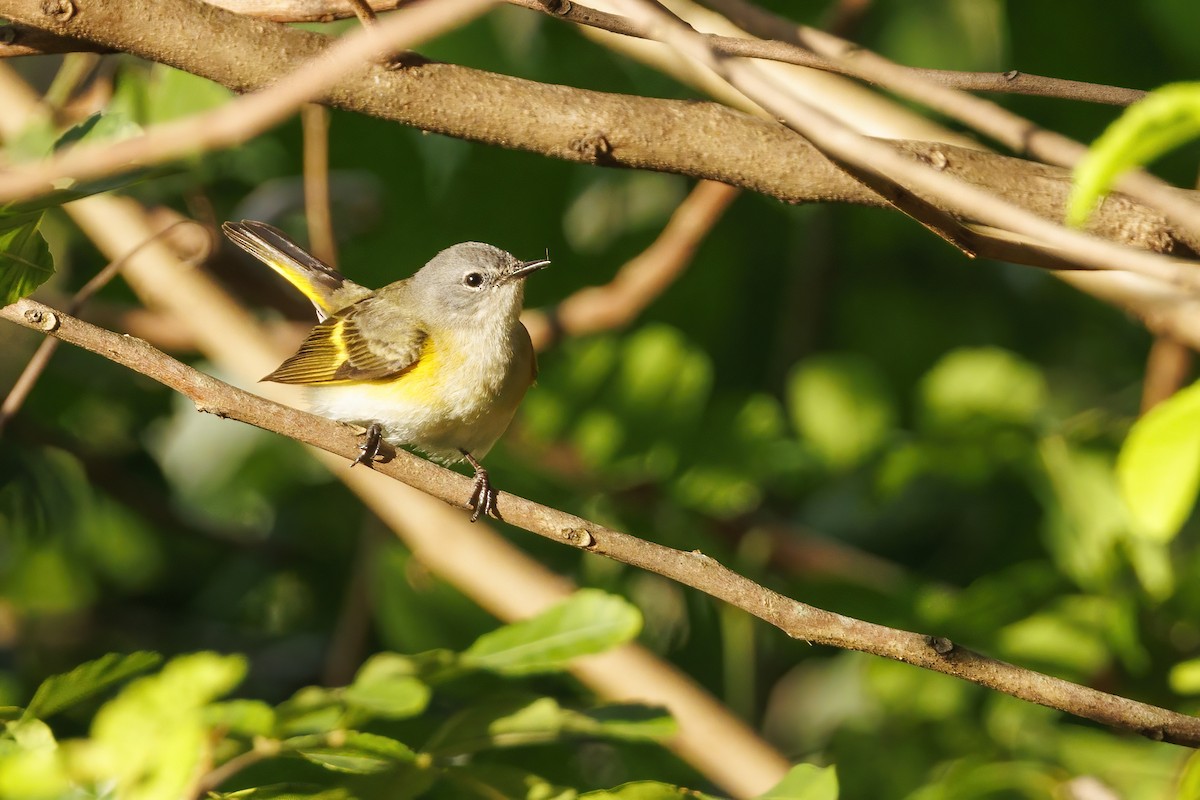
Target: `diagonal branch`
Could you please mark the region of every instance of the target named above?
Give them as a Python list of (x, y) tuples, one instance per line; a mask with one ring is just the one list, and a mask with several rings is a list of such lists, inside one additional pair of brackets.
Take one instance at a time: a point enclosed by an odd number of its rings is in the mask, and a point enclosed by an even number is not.
[(711, 70), (756, 103), (771, 112), (859, 180), (888, 199), (891, 204), (926, 225), (942, 230), (952, 227), (957, 219), (966, 219), (1032, 239), (1042, 247), (1060, 251), (1063, 258), (1089, 269), (1129, 271), (1195, 292), (1200, 288), (1200, 271), (1196, 263), (1133, 250), (1064, 227), (946, 173), (939, 165), (912, 159), (883, 142), (862, 135), (798, 95), (754, 63), (724, 56), (711, 50), (706, 41), (688, 25), (651, 0), (622, 0), (621, 7), (653, 37)]
[[(889, 202), (845, 174), (808, 143), (773, 121), (753, 118), (716, 104), (654, 99), (589, 91), (534, 82), (447, 64), (422, 64), (398, 70), (363, 68), (338, 80), (320, 102), (430, 131), (575, 162), (661, 171), (720, 181), (789, 202), (843, 202), (886, 207)], [(319, 34), (251, 19), (193, 0), (136, 0), (94, 5), (64, 23), (42, 13), (40, 0), (0, 0), (0, 16), (175, 66), (242, 92), (263, 88), (310, 61), (330, 46), (330, 39)], [(1059, 220), (1070, 182), (1069, 173), (1022, 160), (929, 142), (887, 143), (1043, 217)], [(1089, 229), (1100, 236), (1159, 252), (1172, 252), (1180, 242), (1156, 211), (1116, 194), (1100, 210)], [(1063, 259), (1041, 248), (1005, 245), (990, 237), (969, 244), (979, 255), (1058, 269)], [(538, 113), (514, 113), (514, 109), (531, 109)], [(0, 181), (11, 192), (12, 180)], [(184, 125), (180, 135), (193, 136)]]
[[(103, 177), (120, 171), (180, 158), (188, 154), (229, 147), (239, 144), (288, 118), (305, 102), (317, 97), (346, 74), (363, 70), (364, 62), (377, 61), (462, 24), (479, 14), (496, 0), (439, 0), (415, 5), (390, 17), (386, 23), (364, 26), (297, 65), (294, 70), (247, 97), (239, 98), (201, 115), (160, 125), (141, 135), (111, 143), (75, 146), (25, 168), (9, 168), (0, 191), (0, 202), (30, 198), (51, 192), (65, 179), (81, 181)], [(365, 72), (386, 71), (391, 66), (376, 62)]]
[[(772, 624), (791, 637), (815, 643), (865, 652), (951, 675), (1020, 698), (1154, 739), (1200, 748), (1200, 719), (1099, 691), (984, 656), (941, 637), (927, 636), (870, 623), (813, 607), (778, 594), (730, 570), (698, 551), (685, 552), (643, 540), (507, 493), (499, 493), (499, 507), (507, 522), (544, 537), (651, 571), (711, 595)], [(358, 454), (355, 434), (347, 426), (260, 398), (197, 371), (169, 357), (144, 342), (93, 326), (33, 301), (23, 300), (0, 310), (0, 317), (75, 344), (137, 371), (189, 397), (199, 410), (271, 430), (351, 460)], [(470, 492), (471, 480), (401, 450), (390, 463), (377, 465), (376, 470), (463, 509)]]
[[(908, 74), (948, 87), (968, 91), (1036, 96), (1123, 106), (1141, 100), (1145, 91), (1038, 75), (1012, 70), (1005, 72), (979, 72), (903, 67)], [(854, 75), (851, 71), (836, 62), (791, 43), (781, 36), (762, 39), (706, 34), (710, 44), (724, 54), (778, 61), (845, 75)], [(238, 13), (279, 22), (327, 22), (352, 16), (351, 0), (215, 0), (214, 4)], [(620, 16), (573, 2), (558, 0), (506, 0), (510, 4), (542, 12), (569, 22), (640, 38), (642, 33)], [(370, 6), (377, 12), (389, 11), (401, 7), (412, 0), (372, 0)], [(366, 0), (353, 0), (364, 5)]]

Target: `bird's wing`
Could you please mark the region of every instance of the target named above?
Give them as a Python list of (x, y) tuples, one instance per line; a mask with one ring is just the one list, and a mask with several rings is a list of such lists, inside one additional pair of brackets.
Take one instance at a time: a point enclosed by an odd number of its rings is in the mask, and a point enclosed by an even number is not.
[(275, 270), (308, 298), (315, 306), (320, 321), (325, 322), (338, 310), (363, 299), (371, 294), (370, 290), (351, 282), (330, 266), (308, 253), (277, 228), (262, 222), (245, 220), (241, 222), (225, 222), (222, 227), (227, 236), (236, 244)]
[(419, 361), (427, 343), (428, 334), (416, 325), (395, 324), (389, 328), (386, 339), (376, 336), (369, 339), (363, 335), (360, 325), (363, 314), (357, 313), (362, 307), (371, 305), (369, 301), (352, 307), (345, 312), (314, 327), (297, 352), (262, 380), (282, 383), (314, 385), (355, 381), (375, 381), (394, 377), (413, 368)]

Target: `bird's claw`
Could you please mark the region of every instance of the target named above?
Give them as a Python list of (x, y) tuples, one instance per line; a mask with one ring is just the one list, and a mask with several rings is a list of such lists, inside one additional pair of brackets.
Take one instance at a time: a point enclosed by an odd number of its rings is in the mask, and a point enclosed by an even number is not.
[(383, 441), (382, 428), (379, 423), (372, 423), (365, 433), (365, 440), (358, 446), (359, 454), (351, 463), (351, 468), (359, 464), (372, 466), (379, 458)]
[(501, 519), (497, 506), (497, 491), (492, 487), (488, 472), (477, 459), (468, 452), (463, 451), (465, 458), (475, 471), (473, 489), (467, 505), (473, 510), (469, 520), (474, 523), (482, 516), (491, 516), (497, 519)]

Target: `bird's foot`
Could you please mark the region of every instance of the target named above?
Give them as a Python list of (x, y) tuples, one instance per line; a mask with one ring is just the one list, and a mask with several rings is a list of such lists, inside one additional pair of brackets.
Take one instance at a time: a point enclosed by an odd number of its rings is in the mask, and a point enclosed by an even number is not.
[(465, 458), (475, 471), (473, 489), (472, 493), (468, 501), (468, 506), (473, 510), (469, 520), (474, 523), (482, 516), (490, 516), (500, 519), (497, 504), (497, 492), (491, 485), (488, 472), (477, 459), (468, 452), (462, 451)]
[(365, 432), (365, 440), (358, 446), (359, 454), (351, 463), (351, 468), (359, 464), (371, 466), (377, 461), (384, 460), (381, 456), (381, 449), (383, 445), (382, 426), (378, 423), (372, 423)]

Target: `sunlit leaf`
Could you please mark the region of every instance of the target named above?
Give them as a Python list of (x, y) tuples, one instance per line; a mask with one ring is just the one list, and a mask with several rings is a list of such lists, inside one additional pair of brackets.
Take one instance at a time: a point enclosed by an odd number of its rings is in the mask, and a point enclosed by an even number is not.
[(758, 800), (837, 800), (840, 792), (835, 768), (831, 766), (824, 768), (809, 764), (801, 764), (792, 768), (784, 778), (770, 790), (759, 796)]
[(356, 796), (347, 789), (339, 788), (308, 787), (295, 784), (274, 784), (225, 793), (213, 793), (213, 800), (356, 800)]
[(661, 708), (636, 705), (614, 705), (588, 709), (563, 708), (554, 698), (540, 697), (531, 700), (520, 695), (493, 702), (475, 705), (452, 717), (431, 740), (426, 749), (434, 753), (459, 755), (491, 749), (525, 746), (581, 738), (621, 741), (662, 741), (678, 731), (675, 720)]
[(625, 784), (610, 790), (602, 790), (585, 793), (579, 796), (579, 800), (717, 800), (713, 796), (694, 790), (655, 781), (639, 781)]
[(408, 659), (384, 653), (373, 657), (367, 661), (359, 671), (353, 683), (344, 690), (342, 697), (348, 705), (374, 716), (395, 719), (407, 718), (421, 713), (429, 701), (430, 689), (424, 682), (412, 674), (413, 663)]
[(81, 664), (69, 672), (51, 677), (42, 682), (26, 710), (26, 717), (45, 718), (101, 693), (115, 685), (158, 665), (162, 659), (159, 654), (147, 651), (139, 651), (129, 654), (110, 653), (98, 659)]
[(1200, 657), (1175, 664), (1171, 669), (1168, 676), (1168, 682), (1173, 692), (1183, 695), (1195, 695), (1200, 694)]
[(637, 635), (641, 627), (641, 616), (637, 608), (621, 598), (598, 590), (585, 589), (577, 592), (566, 600), (531, 619), (505, 626), (479, 637), (462, 655), (462, 665), (513, 675), (520, 675), (562, 669), (570, 659), (604, 651), (629, 641)]
[(1193, 753), (1188, 759), (1179, 779), (1179, 787), (1175, 797), (1182, 798), (1200, 797), (1200, 753)]
[(1067, 206), (1067, 222), (1071, 225), (1082, 225), (1093, 210), (1096, 203), (1111, 187), (1121, 173), (1133, 167), (1145, 164), (1188, 141), (1200, 136), (1200, 82), (1172, 84), (1159, 88), (1131, 106), (1108, 127), (1074, 169), (1074, 185)]
[(835, 354), (804, 359), (789, 375), (787, 387), (788, 406), (794, 426), (804, 441), (813, 447), (827, 464), (840, 469), (855, 466), (880, 446), (895, 423), (895, 409), (890, 390), (878, 368), (867, 359), (855, 355)]
[(297, 752), (308, 760), (332, 771), (356, 774), (373, 774), (389, 770), (401, 764), (413, 764), (416, 760), (416, 754), (409, 748), (398, 741), (381, 735), (352, 731), (348, 731), (339, 737), (340, 741), (298, 748)]
[(453, 797), (463, 800), (548, 800), (574, 800), (578, 795), (575, 789), (556, 785), (541, 777), (525, 770), (505, 765), (481, 763), (469, 763), (449, 766), (445, 769), (442, 780), (453, 787)]
[(156, 800), (160, 798), (181, 796), (191, 784), (208, 742), (207, 730), (202, 719), (202, 710), (205, 705), (234, 688), (245, 675), (246, 663), (243, 658), (212, 653), (197, 653), (171, 659), (159, 673), (135, 680), (98, 711), (92, 723), (90, 740), (79, 743), (74, 752), (80, 769), (97, 782), (111, 782), (122, 800)]
[(5, 798), (36, 800), (71, 797), (72, 779), (58, 749), (44, 749), (0, 751), (0, 797)]
[(992, 347), (959, 348), (940, 359), (921, 380), (920, 393), (925, 422), (940, 428), (956, 427), (970, 421), (987, 421), (1027, 426), (1033, 424), (1046, 402), (1047, 392), (1044, 378), (1035, 366), (1005, 349)]
[(271, 706), (259, 700), (237, 699), (208, 705), (203, 711), (203, 719), (206, 726), (222, 729), (244, 737), (271, 736), (275, 727), (275, 711)]
[(0, 216), (0, 305), (7, 305), (30, 294), (54, 274), (54, 263), (48, 246), (38, 229), (41, 221), (41, 214), (31, 216), (26, 215), (8, 218)]
[(1156, 406), (1133, 425), (1117, 459), (1117, 475), (1121, 491), (1139, 532), (1158, 541), (1168, 541), (1173, 538), (1192, 511), (1200, 484), (1200, 382), (1182, 390)]
[(319, 687), (303, 687), (276, 708), (277, 724), (282, 735), (288, 736), (325, 733), (332, 730), (340, 725), (345, 711), (344, 705), (335, 691)]

